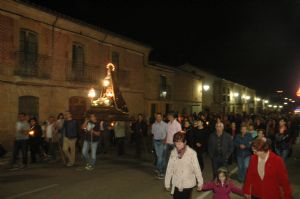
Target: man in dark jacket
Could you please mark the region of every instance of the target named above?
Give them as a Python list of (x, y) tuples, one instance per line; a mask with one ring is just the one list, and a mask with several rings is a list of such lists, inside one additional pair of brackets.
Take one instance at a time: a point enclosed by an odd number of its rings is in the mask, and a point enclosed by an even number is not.
[(69, 161), (67, 164), (67, 166), (73, 166), (75, 162), (75, 158), (76, 150), (75, 146), (77, 138), (77, 124), (76, 120), (72, 119), (72, 115), (70, 112), (66, 112), (66, 120), (64, 121), (63, 130), (65, 136), (64, 137), (63, 146), (63, 150)]
[(228, 158), (229, 158), (233, 151), (233, 142), (231, 137), (228, 133), (224, 133), (224, 124), (220, 122), (219, 122), (215, 124), (216, 130), (216, 132), (211, 134), (210, 135), (208, 143), (208, 152), (211, 159), (212, 160), (213, 176), (215, 178), (217, 173), (217, 169), (223, 166), (227, 167), (228, 162)]
[(138, 120), (135, 122), (134, 127), (135, 138), (136, 150), (136, 157), (139, 158), (140, 158), (142, 147), (145, 149), (145, 153), (147, 150), (147, 144), (145, 140), (147, 137), (147, 124), (144, 119), (142, 114), (139, 114), (138, 116)]

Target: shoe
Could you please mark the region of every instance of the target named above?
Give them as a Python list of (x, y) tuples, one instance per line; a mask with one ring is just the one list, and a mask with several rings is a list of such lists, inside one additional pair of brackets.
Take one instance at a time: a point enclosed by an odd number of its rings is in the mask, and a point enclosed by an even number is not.
[(20, 166), (19, 169), (26, 169), (27, 167), (27, 165), (24, 165), (24, 164)]
[(152, 170), (158, 175), (159, 174), (159, 170), (157, 169)]
[(84, 168), (89, 171), (95, 170), (93, 169), (95, 168), (91, 165), (88, 165), (88, 166)]
[(157, 179), (163, 180), (164, 178), (164, 174), (158, 174), (157, 177)]
[(87, 169), (89, 169), (91, 166), (90, 162), (89, 164), (88, 162), (84, 168)]
[(70, 163), (66, 163), (68, 164), (65, 166), (70, 167), (74, 166), (74, 164), (69, 162)]

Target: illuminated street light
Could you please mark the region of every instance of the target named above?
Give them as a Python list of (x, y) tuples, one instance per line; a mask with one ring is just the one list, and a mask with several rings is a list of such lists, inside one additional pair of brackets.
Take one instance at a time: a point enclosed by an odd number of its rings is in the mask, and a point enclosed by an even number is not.
[(247, 100), (250, 100), (251, 97), (249, 96), (245, 96), (246, 101)]
[(286, 102), (284, 102), (284, 105), (288, 105), (288, 103)]
[(237, 93), (236, 91), (233, 95), (235, 96), (233, 97), (238, 97), (239, 95), (238, 91)]
[(283, 90), (278, 90), (275, 92), (279, 93), (283, 93)]
[(293, 101), (290, 102), (295, 103), (294, 99)]
[(284, 100), (288, 100), (289, 99), (285, 97)]
[(269, 100), (264, 100), (264, 103), (268, 104), (269, 102)]
[(281, 106), (280, 104), (279, 108), (283, 108), (282, 104)]
[(273, 108), (277, 108), (278, 106), (277, 105), (273, 105)]
[(267, 106), (271, 108), (273, 106), (270, 104)]
[(210, 86), (208, 85), (203, 85), (203, 87), (204, 91), (208, 91), (210, 88)]
[(262, 100), (259, 98), (255, 98), (255, 100), (259, 102), (260, 101)]

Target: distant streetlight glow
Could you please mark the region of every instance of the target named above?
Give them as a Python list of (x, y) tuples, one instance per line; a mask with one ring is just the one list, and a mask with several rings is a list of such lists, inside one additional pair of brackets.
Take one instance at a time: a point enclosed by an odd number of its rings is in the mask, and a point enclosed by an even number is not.
[(285, 102), (284, 101), (284, 105), (287, 105), (289, 103)]
[(285, 97), (284, 100), (288, 100), (289, 99)]
[(275, 92), (279, 93), (283, 93), (283, 90), (278, 90)]
[(269, 100), (264, 100), (264, 103), (267, 104), (269, 103)]
[(233, 97), (238, 97), (239, 95), (238, 91), (237, 93), (236, 91), (233, 95), (235, 96)]
[(245, 96), (246, 101), (247, 100), (250, 100), (251, 97), (249, 96)]
[(282, 104), (281, 106), (280, 104), (279, 108), (283, 108)]
[(208, 91), (210, 88), (210, 86), (208, 85), (203, 85), (203, 87), (204, 91)]
[(267, 106), (271, 108), (273, 106), (270, 104)]
[(255, 100), (259, 102), (260, 101), (262, 100), (259, 98), (255, 98)]

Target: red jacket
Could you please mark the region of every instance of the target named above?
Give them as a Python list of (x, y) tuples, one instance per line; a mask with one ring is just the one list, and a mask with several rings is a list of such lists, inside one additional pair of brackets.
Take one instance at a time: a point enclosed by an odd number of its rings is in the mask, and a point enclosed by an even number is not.
[(282, 158), (270, 151), (268, 160), (266, 161), (264, 178), (262, 181), (258, 173), (257, 167), (258, 163), (258, 155), (252, 155), (249, 166), (247, 172), (245, 183), (243, 188), (244, 194), (246, 194), (258, 197), (262, 199), (278, 199), (282, 198), (287, 199), (292, 199), (292, 193), (290, 185), (288, 179), (288, 174)]

